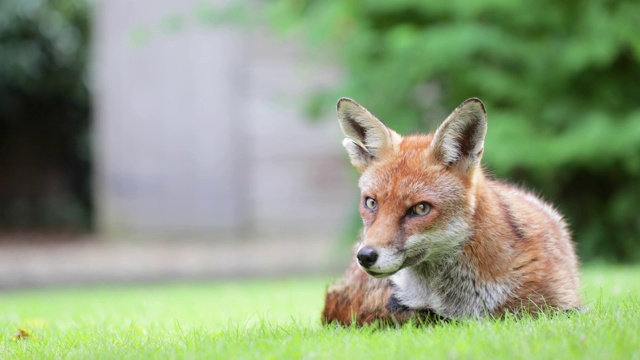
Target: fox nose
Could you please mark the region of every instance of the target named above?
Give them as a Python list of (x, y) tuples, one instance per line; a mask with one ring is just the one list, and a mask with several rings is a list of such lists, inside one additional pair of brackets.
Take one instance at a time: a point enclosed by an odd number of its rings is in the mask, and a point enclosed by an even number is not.
[(365, 268), (368, 268), (372, 266), (376, 261), (378, 257), (378, 253), (371, 247), (362, 247), (358, 252), (356, 256), (360, 265)]

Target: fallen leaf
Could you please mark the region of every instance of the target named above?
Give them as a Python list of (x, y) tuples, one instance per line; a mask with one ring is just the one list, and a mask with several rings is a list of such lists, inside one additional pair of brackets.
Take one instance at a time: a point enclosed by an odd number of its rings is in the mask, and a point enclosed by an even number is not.
[(26, 339), (30, 337), (31, 335), (29, 331), (25, 329), (21, 328), (20, 328), (14, 333), (13, 338), (14, 342), (16, 340)]

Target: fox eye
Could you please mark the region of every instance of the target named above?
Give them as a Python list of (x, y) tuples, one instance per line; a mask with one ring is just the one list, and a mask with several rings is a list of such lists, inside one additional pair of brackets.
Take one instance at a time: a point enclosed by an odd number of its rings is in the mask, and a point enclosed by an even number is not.
[(431, 205), (425, 202), (421, 202), (412, 207), (410, 211), (410, 215), (419, 216), (423, 216), (429, 213), (431, 209)]
[(368, 197), (365, 199), (364, 205), (365, 203), (365, 207), (371, 210), (376, 210), (378, 205), (376, 200), (372, 198)]

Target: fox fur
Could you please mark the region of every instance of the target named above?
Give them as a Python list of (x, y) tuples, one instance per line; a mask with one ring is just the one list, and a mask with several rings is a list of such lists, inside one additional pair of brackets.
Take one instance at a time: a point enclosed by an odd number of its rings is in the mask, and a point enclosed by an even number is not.
[(322, 323), (356, 324), (361, 325), (376, 322), (399, 324), (417, 318), (424, 320), (474, 318), (525, 312), (535, 313), (545, 309), (572, 309), (579, 306), (578, 258), (568, 228), (563, 218), (554, 208), (531, 193), (487, 177), (480, 163), (484, 149), (487, 121), (485, 106), (478, 98), (468, 99), (453, 111), (434, 133), (402, 136), (390, 129), (363, 107), (351, 99), (341, 98), (337, 105), (339, 123), (346, 137), (343, 142), (353, 165), (360, 173), (359, 185), (362, 197), (359, 210), (365, 225), (356, 251), (360, 260), (354, 259), (341, 279), (327, 290)]

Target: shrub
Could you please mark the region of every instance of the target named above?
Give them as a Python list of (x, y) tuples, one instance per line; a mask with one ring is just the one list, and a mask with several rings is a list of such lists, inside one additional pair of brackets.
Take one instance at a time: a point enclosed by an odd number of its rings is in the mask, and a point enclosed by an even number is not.
[(88, 134), (89, 118), (89, 98), (85, 81), (89, 30), (88, 21), (88, 6), (84, 1), (64, 0), (2, 0), (0, 4), (0, 175), (0, 227), (89, 227), (91, 206), (90, 181), (90, 160)]
[(318, 0), (302, 2), (292, 0), (277, 3), (271, 7), (277, 21), (291, 21), (302, 28), (314, 41), (334, 48), (347, 70), (341, 89), (319, 93), (310, 103), (312, 109), (335, 101), (338, 95), (353, 97), (398, 131), (432, 130), (456, 105), (468, 97), (480, 97), (487, 105), (489, 116), (489, 134), (486, 142), (485, 165), (496, 174), (538, 190), (565, 213), (574, 230), (581, 257), (585, 260), (599, 258), (627, 261), (640, 260), (640, 217), (634, 206), (640, 202), (640, 39), (637, 32), (640, 21), (640, 3), (636, 1), (544, 1), (533, 3), (526, 1), (419, 0), (373, 1)]

